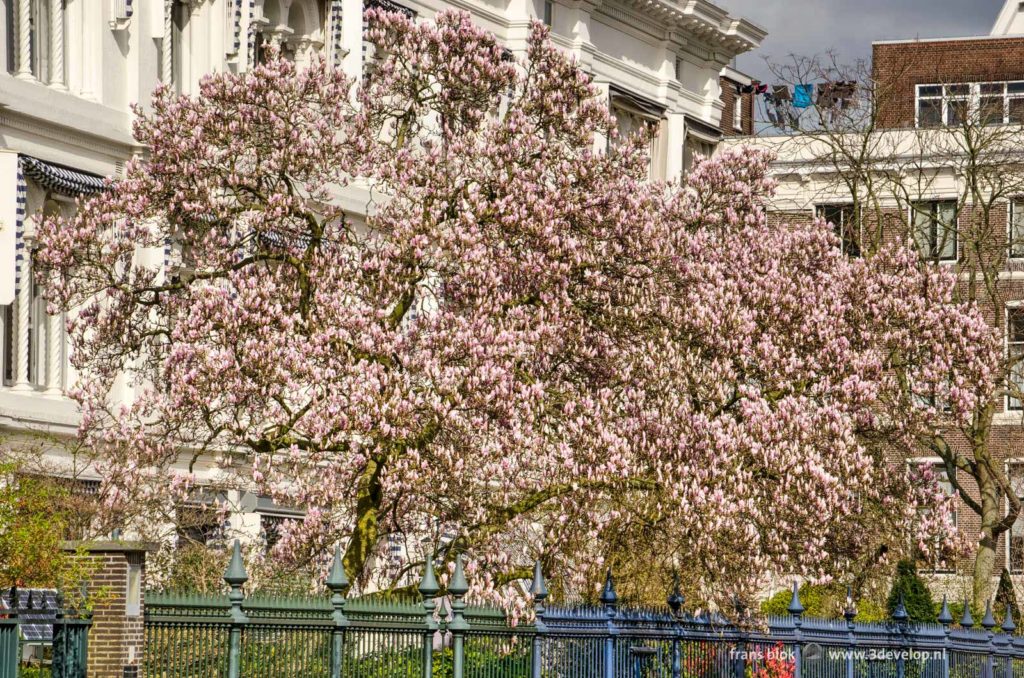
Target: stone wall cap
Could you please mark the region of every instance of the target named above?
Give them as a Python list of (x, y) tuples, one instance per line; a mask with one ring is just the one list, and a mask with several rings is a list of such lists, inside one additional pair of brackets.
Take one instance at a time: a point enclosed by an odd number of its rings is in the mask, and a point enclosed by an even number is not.
[(117, 552), (133, 553), (146, 552), (155, 552), (160, 548), (156, 542), (112, 540), (98, 540), (94, 541), (61, 541), (60, 546), (63, 551), (75, 551), (81, 548), (90, 553)]

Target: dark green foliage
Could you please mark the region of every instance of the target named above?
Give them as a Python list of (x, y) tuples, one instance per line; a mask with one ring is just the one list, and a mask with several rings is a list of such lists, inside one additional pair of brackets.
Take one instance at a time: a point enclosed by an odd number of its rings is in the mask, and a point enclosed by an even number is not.
[(915, 563), (911, 560), (903, 560), (898, 563), (891, 590), (888, 599), (887, 607), (890, 618), (896, 609), (901, 595), (910, 621), (915, 622), (935, 622), (937, 618), (935, 604), (930, 591), (922, 578), (918, 575)]
[[(841, 618), (846, 604), (846, 589), (840, 584), (820, 585), (803, 584), (800, 588), (800, 600), (805, 609), (804, 616), (818, 618)], [(761, 610), (763, 614), (779, 616), (789, 616), (788, 608), (791, 597), (791, 590), (783, 589), (761, 604)], [(857, 615), (855, 620), (866, 622), (881, 621), (886, 618), (885, 611), (878, 603), (869, 599), (861, 599), (856, 602)]]
[(1020, 610), (1017, 601), (1014, 587), (1011, 580), (1009, 571), (1005, 567), (1001, 572), (994, 602), (994, 612), (997, 622), (1001, 624), (1005, 616), (1006, 611), (1008, 607), (1012, 609), (1015, 623), (1020, 623)]

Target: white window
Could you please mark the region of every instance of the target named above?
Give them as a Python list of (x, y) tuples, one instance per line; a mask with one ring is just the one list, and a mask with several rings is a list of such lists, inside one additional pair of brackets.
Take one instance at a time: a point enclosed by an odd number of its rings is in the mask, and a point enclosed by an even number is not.
[(133, 559), (128, 565), (126, 584), (125, 607), (125, 612), (127, 616), (137, 616), (141, 615), (142, 592), (142, 563)]
[[(949, 573), (955, 571), (955, 553), (946, 551), (937, 543), (927, 558), (922, 553), (918, 553), (918, 559), (922, 566), (920, 570), (924, 572), (939, 573)], [(955, 495), (956, 491), (946, 472), (945, 464), (926, 461), (932, 465), (932, 471), (937, 479), (937, 484), (944, 495), (951, 497)], [(953, 529), (958, 526), (958, 517), (954, 501), (951, 519)]]
[(852, 204), (827, 204), (816, 206), (816, 216), (831, 224), (836, 235), (839, 239), (842, 252), (850, 256), (859, 257), (861, 253), (861, 237), (860, 224), (857, 218)]
[(740, 95), (737, 94), (734, 98), (733, 103), (733, 128), (736, 130), (742, 130), (743, 109), (745, 102), (744, 98)]
[(700, 161), (708, 159), (712, 156), (715, 150), (716, 144), (692, 134), (688, 134), (684, 142), (683, 155), (683, 168), (685, 173), (690, 172), (696, 164)]
[[(1006, 343), (1007, 357), (1010, 364), (1009, 385), (1011, 392), (1024, 393), (1024, 306), (1007, 306), (1006, 311)], [(1014, 411), (1024, 411), (1021, 398), (1010, 395), (1007, 398), (1007, 410)]]
[[(1011, 574), (1019, 574), (1024, 573), (1024, 516), (1020, 516), (1015, 522), (1008, 533), (1007, 555)], [(1019, 462), (1011, 462), (1008, 466), (1008, 478), (1012, 491), (1019, 497), (1024, 496), (1024, 463)]]
[(615, 119), (618, 133), (618, 143), (622, 143), (634, 134), (650, 129), (655, 132), (648, 147), (650, 160), (649, 171), (649, 179), (664, 179), (667, 148), (667, 135), (665, 129), (664, 108), (653, 102), (613, 86), (610, 89), (610, 111)]
[(916, 89), (917, 97), (916, 107), (917, 126), (922, 128), (962, 124), (968, 120), (986, 125), (1024, 123), (1024, 81), (1008, 82), (966, 83), (944, 85), (936, 84), (918, 85)]
[(1010, 210), (1008, 230), (1008, 256), (1013, 259), (1024, 259), (1024, 199), (1016, 199), (1010, 203)]
[(955, 261), (957, 257), (957, 205), (955, 201), (925, 201), (912, 204), (911, 212), (913, 236), (922, 258), (934, 261)]

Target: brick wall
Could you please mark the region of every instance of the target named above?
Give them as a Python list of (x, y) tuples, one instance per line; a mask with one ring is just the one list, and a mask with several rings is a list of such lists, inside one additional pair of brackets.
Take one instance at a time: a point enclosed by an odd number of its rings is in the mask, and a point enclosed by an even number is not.
[(994, 39), (938, 40), (911, 41), (892, 43), (877, 43), (873, 45), (873, 78), (876, 84), (876, 100), (878, 124), (884, 128), (914, 127), (916, 84), (940, 84), (1024, 80), (1024, 36)]
[[(148, 546), (119, 542), (105, 542), (87, 545), (88, 553), (82, 557), (87, 558), (95, 568), (89, 582), (89, 592), (98, 598), (93, 611), (93, 624), (89, 635), (88, 660), (88, 674), (90, 678), (123, 678), (139, 671), (143, 652), (143, 592), (145, 588), (145, 553)], [(129, 570), (134, 565), (138, 570), (138, 605), (129, 605)]]
[[(749, 135), (753, 134), (754, 98), (753, 94), (738, 94), (737, 89), (737, 83), (729, 78), (720, 77), (721, 99), (724, 105), (719, 128), (725, 137)], [(733, 125), (736, 105), (742, 106), (742, 120), (741, 129), (737, 130)]]

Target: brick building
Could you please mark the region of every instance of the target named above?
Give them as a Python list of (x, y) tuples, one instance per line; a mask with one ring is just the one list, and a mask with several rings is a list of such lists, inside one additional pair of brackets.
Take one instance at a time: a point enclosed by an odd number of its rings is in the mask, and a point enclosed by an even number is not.
[[(1013, 363), (1016, 355), (1024, 355), (1024, 176), (1018, 154), (1024, 140), (1024, 4), (1010, 0), (988, 36), (886, 41), (873, 43), (872, 82), (857, 85), (865, 97), (851, 127), (805, 129), (801, 133), (728, 141), (725, 148), (753, 144), (777, 154), (772, 171), (779, 184), (769, 221), (774, 224), (823, 218), (833, 227), (846, 253), (855, 256), (886, 241), (901, 239), (912, 242), (926, 260), (958, 271), (966, 295), (973, 293), (990, 322), (1003, 333), (1007, 387), (995, 401), (985, 449), (1020, 497), (1024, 493), (1024, 366)], [(995, 576), (1006, 566), (1019, 584), (1024, 583), (1024, 521), (1023, 517), (996, 542)], [(959, 527), (975, 544), (981, 536), (981, 519), (960, 499), (955, 516)], [(952, 563), (939, 560), (919, 564), (936, 575), (970, 574), (971, 562)], [(959, 431), (948, 431), (945, 437), (950, 447), (970, 456), (970, 440)], [(941, 470), (941, 457), (927, 450), (908, 451), (911, 463), (934, 464)], [(956, 480), (976, 501), (979, 489), (968, 474), (960, 470)], [(940, 578), (955, 595), (962, 595), (964, 580), (953, 575)], [(990, 271), (992, 282), (982, 294), (972, 280)], [(999, 516), (1005, 514), (1005, 499), (999, 496)], [(952, 494), (953, 486), (946, 479), (943, 486)], [(840, 120), (825, 111), (824, 120)]]

